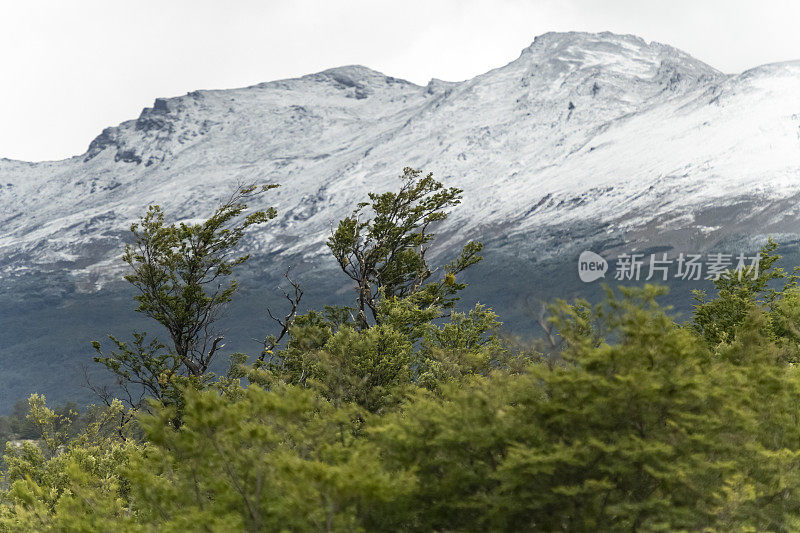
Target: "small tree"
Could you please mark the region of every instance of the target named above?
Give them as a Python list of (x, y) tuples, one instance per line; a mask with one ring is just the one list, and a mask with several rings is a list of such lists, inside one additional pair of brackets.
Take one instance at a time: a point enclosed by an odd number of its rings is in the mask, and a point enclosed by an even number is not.
[(782, 256), (777, 253), (778, 244), (770, 237), (759, 253), (757, 268), (752, 266), (739, 270), (730, 271), (713, 282), (717, 293), (716, 298), (710, 299), (704, 290), (693, 291), (695, 301), (692, 326), (698, 332), (712, 345), (733, 341), (737, 330), (746, 320), (756, 307), (768, 313), (764, 325), (772, 336), (797, 339), (798, 335), (796, 328), (791, 326), (791, 316), (797, 314), (797, 288), (800, 277), (800, 268), (796, 267), (790, 272), (777, 266)]
[(142, 388), (139, 400), (146, 394), (163, 399), (172, 388), (172, 381), (177, 376), (186, 376), (196, 381), (203, 380), (224, 337), (212, 327), (239, 286), (231, 276), (234, 268), (245, 262), (250, 255), (238, 252), (238, 245), (248, 227), (266, 222), (277, 215), (273, 207), (242, 216), (247, 208), (246, 200), (278, 185), (254, 186), (239, 188), (204, 222), (166, 224), (164, 211), (158, 206), (151, 206), (141, 220), (130, 227), (136, 240), (127, 246), (123, 258), (133, 271), (124, 278), (139, 290), (135, 298), (138, 303), (137, 311), (163, 325), (172, 341), (170, 347), (155, 341), (145, 342), (143, 333), (137, 333), (132, 347), (110, 335), (118, 350), (105, 356), (98, 341), (92, 343), (99, 356), (94, 358), (117, 375), (119, 383), (128, 392), (131, 403), (138, 403), (127, 388), (132, 383)]
[[(366, 312), (370, 312), (376, 323), (380, 323), (379, 298), (401, 298), (417, 295), (421, 306), (453, 307), (455, 293), (466, 285), (456, 283), (455, 275), (480, 260), (481, 243), (471, 242), (464, 246), (460, 257), (444, 267), (444, 276), (436, 283), (426, 283), (436, 270), (429, 265), (426, 255), (435, 235), (429, 231), (431, 225), (446, 219), (445, 209), (460, 204), (462, 189), (446, 188), (429, 173), (421, 178), (422, 171), (406, 167), (401, 177), (402, 183), (399, 192), (369, 193), (369, 202), (360, 203), (351, 215), (340, 221), (327, 244), (343, 272), (356, 283), (357, 297), (357, 323), (362, 330), (368, 327)], [(364, 217), (365, 207), (372, 211), (371, 216)]]

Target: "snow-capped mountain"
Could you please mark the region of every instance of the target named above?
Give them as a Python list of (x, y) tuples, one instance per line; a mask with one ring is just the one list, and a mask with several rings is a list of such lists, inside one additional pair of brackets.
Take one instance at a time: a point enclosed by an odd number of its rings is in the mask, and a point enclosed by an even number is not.
[[(154, 202), (178, 219), (203, 219), (240, 183), (280, 183), (254, 207), (276, 206), (280, 217), (250, 237), (250, 276), (274, 287), (275, 262), (305, 266), (329, 294), (346, 292), (346, 280), (320, 274), (335, 268), (323, 245), (332, 225), (372, 191), (391, 190), (405, 165), (432, 171), (437, 179), (464, 190), (464, 198), (440, 231), (446, 242), (458, 247), (469, 238), (486, 243), (486, 266), (471, 296), (485, 302), (503, 304), (507, 321), (529, 292), (557, 287), (563, 297), (565, 284), (577, 279), (574, 260), (580, 250), (706, 250), (715, 246), (756, 247), (765, 234), (780, 234), (783, 243), (796, 239), (800, 184), (800, 61), (767, 65), (728, 76), (672, 47), (624, 34), (550, 33), (539, 37), (511, 63), (469, 80), (454, 83), (433, 79), (424, 87), (358, 66), (340, 67), (294, 79), (274, 81), (240, 89), (195, 91), (181, 97), (158, 99), (137, 118), (104, 130), (82, 155), (61, 161), (32, 163), (0, 159), (0, 388), (0, 411), (30, 392), (48, 392), (54, 399), (75, 397), (80, 365), (91, 361), (87, 340), (132, 329), (130, 297), (107, 283), (119, 279), (121, 249), (130, 225)], [(259, 298), (243, 299), (235, 323), (245, 340), (261, 334), (264, 301)], [(531, 268), (549, 261), (562, 265), (543, 274)], [(514, 276), (514, 286), (500, 281)]]
[[(203, 218), (236, 183), (257, 182), (281, 183), (269, 200), (279, 209), (279, 221), (257, 239), (262, 250), (307, 254), (319, 253), (331, 225), (364, 197), (365, 191), (388, 189), (404, 165), (430, 170), (447, 184), (463, 188), (465, 200), (449, 221), (455, 237), (530, 234), (544, 239), (549, 228), (559, 232), (575, 224), (631, 236), (675, 233), (690, 229), (710, 243), (733, 229), (713, 214), (729, 206), (748, 206), (743, 219), (800, 191), (800, 62), (768, 65), (730, 77), (674, 48), (623, 34), (550, 33), (539, 37), (510, 64), (463, 82), (432, 81), (423, 87), (358, 66), (341, 67), (295, 79), (270, 82), (243, 89), (193, 92), (181, 97), (158, 99), (136, 119), (102, 131), (84, 154), (64, 161), (35, 163), (0, 160), (0, 226), (0, 271), (5, 279), (32, 270), (69, 269), (77, 277), (96, 277), (118, 261), (121, 236), (150, 203), (158, 203), (180, 218)], [(763, 232), (795, 212), (784, 209), (761, 216), (755, 229)]]

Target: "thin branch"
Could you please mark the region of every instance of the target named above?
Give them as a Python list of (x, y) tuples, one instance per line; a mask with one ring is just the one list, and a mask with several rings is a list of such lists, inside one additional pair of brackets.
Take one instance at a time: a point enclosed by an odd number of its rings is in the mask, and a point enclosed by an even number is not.
[(264, 340), (264, 349), (258, 359), (259, 361), (263, 361), (266, 355), (274, 350), (288, 332), (291, 325), (292, 320), (296, 314), (300, 302), (303, 295), (303, 291), (298, 283), (292, 280), (289, 276), (288, 268), (284, 275), (292, 288), (292, 294), (283, 289), (281, 289), (286, 299), (289, 303), (289, 310), (283, 319), (275, 317), (269, 307), (267, 310), (269, 317), (280, 326), (280, 331), (278, 335), (269, 337)]

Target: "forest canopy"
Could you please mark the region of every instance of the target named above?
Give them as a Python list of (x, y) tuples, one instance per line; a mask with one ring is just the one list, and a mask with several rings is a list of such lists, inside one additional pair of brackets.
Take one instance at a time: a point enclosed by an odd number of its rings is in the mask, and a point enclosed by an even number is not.
[(482, 244), (469, 240), (452, 257), (428, 252), (437, 247), (436, 228), (461, 201), (462, 190), (445, 187), (430, 174), (406, 167), (395, 191), (372, 193), (333, 229), (327, 244), (332, 262), (354, 286), (351, 306), (329, 306), (299, 314), (302, 284), (292, 279), (285, 312), (278, 313), (279, 334), (267, 336), (261, 353), (232, 355), (225, 375), (210, 371), (225, 337), (213, 327), (225, 303), (237, 296), (236, 270), (247, 261), (247, 232), (269, 231), (275, 210), (248, 211), (247, 201), (273, 187), (242, 187), (202, 223), (167, 223), (167, 214), (154, 205), (134, 227), (123, 257), (131, 269), (126, 278), (138, 291), (133, 307), (169, 334), (162, 340), (137, 331), (93, 343), (96, 363), (111, 372), (118, 387), (97, 387), (98, 403), (80, 412), (77, 405), (54, 408), (36, 394), (0, 423), (7, 437), (0, 505), (0, 530), (9, 531), (704, 531), (792, 531), (800, 529), (800, 369), (800, 296), (797, 271), (784, 271), (774, 241), (764, 244), (757, 276), (722, 276), (708, 291), (695, 293), (692, 320), (679, 324), (659, 301), (667, 289), (652, 285), (607, 290), (602, 302), (556, 301), (549, 307), (549, 342), (520, 342), (501, 334), (501, 310), (459, 300), (464, 284), (462, 273), (481, 260)]

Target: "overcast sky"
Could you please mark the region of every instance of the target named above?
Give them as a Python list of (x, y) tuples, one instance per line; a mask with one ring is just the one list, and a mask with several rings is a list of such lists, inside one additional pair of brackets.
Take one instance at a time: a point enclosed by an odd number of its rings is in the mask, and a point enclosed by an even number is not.
[(345, 64), (359, 64), (423, 85), (432, 77), (448, 80), (466, 79), (514, 60), (535, 36), (549, 31), (607, 31), (630, 33), (675, 46), (721, 70), (732, 73), (769, 62), (800, 59), (800, 3), (796, 0), (750, 1), (724, 0), (392, 0), (319, 0), (135, 0), (0, 0), (0, 157), (33, 161), (80, 155), (103, 128), (133, 118), (156, 98), (180, 95), (192, 90), (231, 88), (310, 73)]

